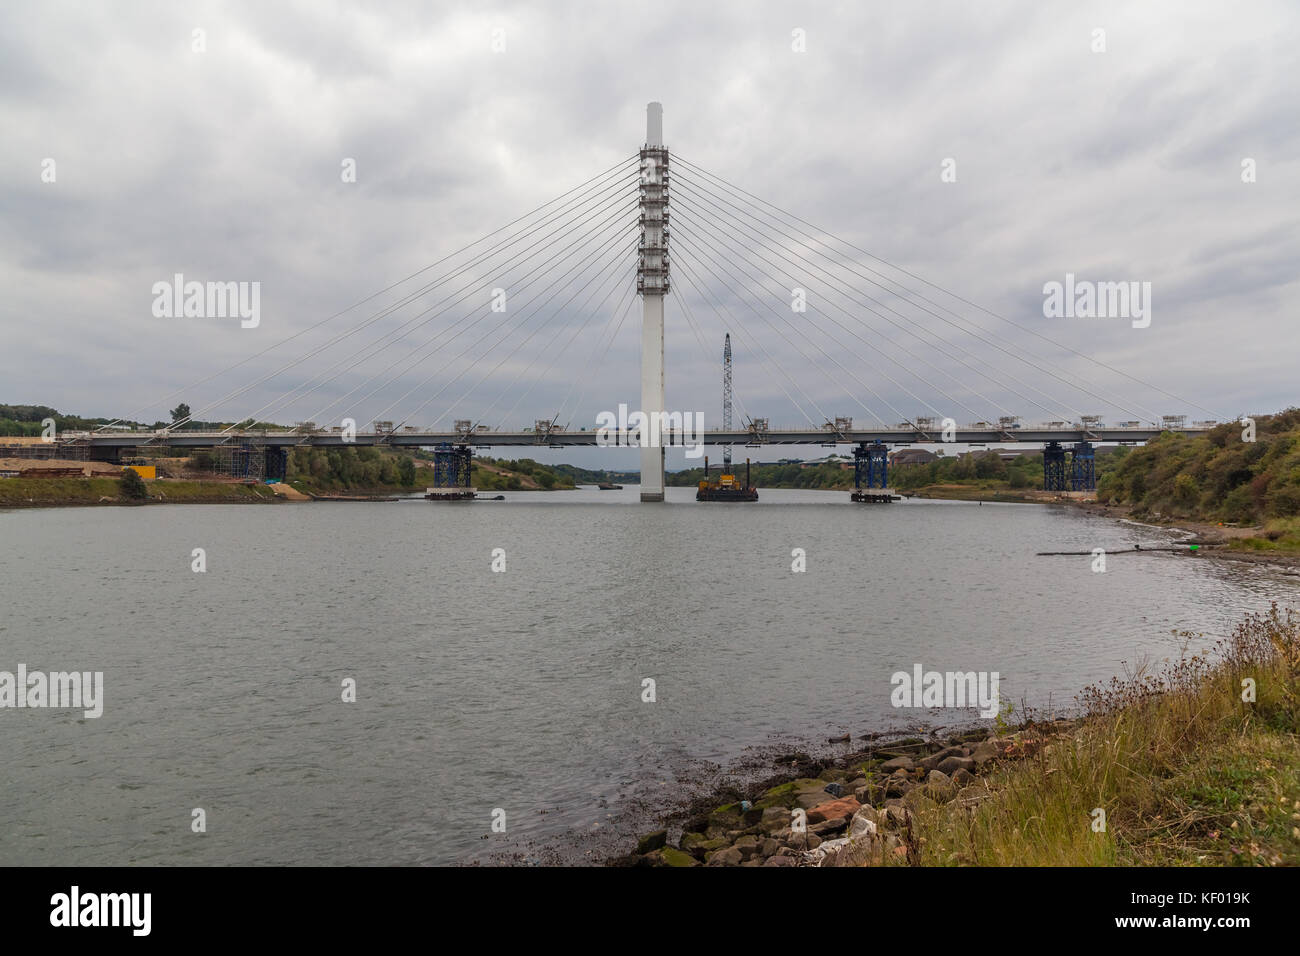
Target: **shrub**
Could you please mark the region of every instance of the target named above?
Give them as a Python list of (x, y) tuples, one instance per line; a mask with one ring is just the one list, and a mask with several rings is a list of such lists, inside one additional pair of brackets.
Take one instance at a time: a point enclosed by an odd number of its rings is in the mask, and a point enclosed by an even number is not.
[(1300, 514), (1300, 487), (1289, 485), (1271, 491), (1268, 496), (1268, 508), (1271, 515), (1275, 517), (1287, 517)]
[(119, 480), (120, 493), (122, 497), (133, 500), (142, 500), (148, 498), (148, 489), (140, 475), (134, 469), (126, 468), (123, 472)]

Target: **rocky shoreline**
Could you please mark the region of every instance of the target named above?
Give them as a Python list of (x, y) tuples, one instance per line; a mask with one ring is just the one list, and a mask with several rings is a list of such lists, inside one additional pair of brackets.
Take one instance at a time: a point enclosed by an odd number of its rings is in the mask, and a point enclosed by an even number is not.
[(1095, 502), (1076, 503), (1089, 514), (1108, 518), (1179, 535), (1174, 543), (1178, 545), (1198, 545), (1198, 550), (1191, 556), (1272, 566), (1292, 572), (1300, 566), (1300, 553), (1275, 550), (1242, 550), (1232, 547), (1232, 543), (1257, 538), (1263, 530), (1257, 526), (1227, 526), (1217, 523), (1145, 515), (1140, 519), (1133, 516), (1131, 508), (1127, 506), (1102, 504)]
[[(685, 814), (675, 846), (669, 845), (669, 827), (641, 836), (634, 852), (607, 860), (609, 866), (825, 866), (907, 864), (919, 856), (913, 825), (915, 814), (949, 803), (970, 807), (996, 796), (987, 774), (1001, 764), (1030, 757), (1075, 733), (1079, 720), (1062, 719), (1026, 724), (1012, 733), (978, 729), (953, 734), (879, 742), (841, 756), (817, 759), (802, 753), (784, 755), (775, 762), (786, 770), (749, 788), (747, 796), (714, 805), (701, 800)], [(715, 794), (712, 801), (739, 796), (734, 790)]]
[[(1082, 723), (1081, 719), (1030, 720), (1016, 730), (974, 729), (884, 740), (882, 735), (869, 735), (870, 745), (840, 756), (815, 758), (801, 752), (777, 757), (773, 766), (788, 768), (749, 787), (722, 789), (673, 817), (675, 825), (642, 835), (634, 851), (605, 861), (608, 866), (771, 866), (906, 865), (920, 857), (913, 825), (917, 813), (947, 804), (970, 808), (997, 795), (989, 777), (996, 768), (1043, 752), (1072, 737)], [(1200, 546), (1188, 556), (1261, 564), (1293, 575), (1300, 566), (1300, 555), (1232, 550), (1225, 546), (1258, 530), (1184, 521), (1161, 524), (1132, 518), (1128, 507), (1071, 500), (1070, 505), (1099, 516), (1131, 522), (1178, 535), (1177, 544)], [(828, 741), (833, 744), (849, 744), (848, 737)], [(680, 834), (670, 846), (670, 833)]]

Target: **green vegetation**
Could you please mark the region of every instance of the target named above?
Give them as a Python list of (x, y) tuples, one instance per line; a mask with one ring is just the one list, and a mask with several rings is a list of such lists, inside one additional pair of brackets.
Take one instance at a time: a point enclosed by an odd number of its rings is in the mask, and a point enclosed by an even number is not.
[(1233, 547), (1252, 550), (1300, 550), (1300, 409), (1293, 408), (1272, 416), (1263, 416), (1256, 420), (1256, 442), (1244, 442), (1240, 423), (1220, 425), (1204, 437), (1189, 438), (1168, 433), (1134, 451), (1114, 470), (1099, 481), (1098, 496), (1102, 502), (1131, 505), (1136, 516), (1154, 516), (1243, 525), (1262, 525), (1263, 536), (1234, 542)]
[[(118, 504), (130, 499), (123, 497), (122, 480), (116, 477), (97, 478), (35, 479), (0, 479), (0, 508), (21, 507), (45, 507), (71, 505)], [(223, 482), (189, 481), (167, 481), (163, 482), (143, 482), (149, 499), (177, 503), (266, 502), (276, 500), (272, 492), (263, 486)]]
[(123, 470), (121, 477), (118, 479), (121, 496), (129, 500), (144, 500), (148, 498), (148, 489), (140, 475), (134, 469), (128, 468)]
[[(1128, 679), (1089, 689), (1080, 697), (1089, 715), (1074, 733), (1026, 739), (1028, 757), (989, 776), (985, 799), (922, 806), (909, 845), (909, 859), (923, 865), (1293, 865), (1300, 861), (1300, 666), (1300, 619), (1273, 606), (1269, 612), (1250, 616), (1206, 657), (1186, 655), (1157, 674), (1140, 669)], [(1243, 680), (1252, 679), (1256, 699), (1243, 702)], [(1095, 827), (1098, 807), (1105, 812), (1105, 830)]]
[[(287, 480), (295, 486), (314, 493), (349, 491), (372, 493), (414, 491), (424, 487), (419, 481), (414, 463), (410, 457), (391, 450), (365, 446), (340, 448), (302, 447), (294, 448), (288, 460)], [(202, 455), (195, 455), (195, 465), (201, 467)]]
[[(839, 463), (823, 463), (806, 467), (802, 464), (751, 464), (750, 469), (751, 482), (761, 488), (796, 488), (838, 490), (851, 488), (853, 484), (852, 464), (850, 459), (849, 470), (844, 470)], [(665, 482), (670, 486), (696, 486), (704, 477), (703, 466), (668, 474)], [(736, 474), (743, 477), (746, 463), (733, 461), (733, 468)], [(710, 471), (715, 480), (720, 473), (720, 462), (710, 461)]]
[(984, 492), (999, 492), (1041, 489), (1043, 482), (1042, 455), (1035, 450), (1020, 455), (1009, 461), (1004, 461), (993, 451), (977, 452), (959, 456), (946, 456), (927, 464), (894, 466), (890, 471), (890, 484), (897, 490), (910, 492), (923, 490), (931, 485), (966, 485)]
[(550, 467), (557, 475), (567, 477), (572, 485), (585, 484), (614, 483), (627, 483), (632, 484), (639, 483), (639, 471), (629, 471), (590, 470), (567, 464), (558, 464)]
[(1228, 548), (1235, 550), (1257, 552), (1293, 552), (1300, 551), (1300, 519), (1291, 518), (1267, 521), (1263, 526), (1261, 535), (1235, 539), (1229, 542)]
[(473, 459), (471, 484), (481, 491), (522, 490), (570, 490), (574, 488), (574, 478), (559, 468), (543, 465), (531, 459), (508, 460), (485, 457)]
[[(1036, 448), (1006, 462), (992, 450), (940, 457), (928, 464), (890, 465), (888, 482), (894, 490), (946, 497), (1023, 500), (1023, 492), (1042, 488), (1043, 474), (1041, 453)], [(853, 465), (850, 459), (844, 462), (755, 464), (751, 466), (751, 481), (760, 488), (799, 488), (845, 490), (853, 488)], [(1128, 452), (1127, 448), (1098, 450), (1096, 465), (1099, 476), (1111, 471)], [(667, 483), (676, 486), (693, 486), (703, 479), (703, 467), (669, 474)], [(738, 474), (744, 474), (742, 463), (732, 463)], [(710, 467), (715, 478), (719, 471), (715, 464)]]
[(43, 429), (42, 422), (46, 419), (54, 419), (57, 431), (90, 429), (108, 423), (112, 419), (89, 419), (73, 415), (63, 415), (53, 408), (45, 406), (0, 404), (0, 436), (31, 437), (40, 437)]
[[(433, 484), (431, 452), (421, 450), (410, 453), (394, 449), (359, 446), (344, 448), (295, 448), (290, 456), (287, 478), (294, 486), (317, 494), (342, 492), (373, 493), (406, 493), (423, 490)], [(554, 469), (529, 459), (510, 461), (476, 456), (472, 461), (470, 484), (482, 491), (517, 490), (559, 490), (573, 488), (572, 479)], [(196, 468), (211, 464), (210, 456), (200, 453), (193, 456)]]
[[(54, 419), (57, 432), (91, 430), (115, 421), (114, 429), (159, 429), (167, 427), (174, 421), (189, 415), (189, 406), (182, 403), (169, 412), (169, 418), (165, 421), (160, 420), (150, 424), (136, 421), (111, 418), (88, 418), (76, 415), (66, 415), (49, 406), (0, 404), (0, 437), (41, 437), (44, 419)], [(234, 424), (229, 422), (187, 421), (176, 430), (219, 430)], [(250, 419), (240, 423), (240, 427), (277, 429), (285, 427), (274, 423), (254, 421)]]

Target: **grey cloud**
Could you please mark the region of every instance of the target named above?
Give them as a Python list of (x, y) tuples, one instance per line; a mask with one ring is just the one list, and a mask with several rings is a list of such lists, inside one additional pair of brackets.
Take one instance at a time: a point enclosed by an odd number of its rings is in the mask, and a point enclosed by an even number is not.
[[(0, 47), (0, 277), (6, 346), (0, 353), (0, 397), (84, 413), (165, 415), (168, 394), (328, 316), (476, 239), (633, 153), (643, 137), (645, 101), (663, 100), (668, 143), (680, 155), (825, 229), (1070, 347), (1213, 409), (1264, 411), (1293, 401), (1292, 334), (1296, 278), (1298, 14), (1280, 1), (1240, 11), (1168, 3), (1057, 8), (1039, 4), (803, 7), (770, 3), (692, 4), (670, 0), (648, 12), (643, 4), (384, 5), (151, 3), (100, 7), (53, 3), (12, 10)], [(880, 406), (833, 366), (803, 358), (757, 318), (753, 300), (709, 283), (733, 314), (723, 318), (685, 280), (685, 269), (706, 273), (684, 226), (676, 291), (668, 304), (669, 402), (717, 415), (722, 331), (738, 324), (736, 387), (749, 412), (792, 424), (799, 418), (751, 335), (831, 414), (864, 414), (843, 389)], [(550, 318), (537, 346), (588, 331), (541, 382), (556, 349), (520, 351), (455, 412), (502, 414), (532, 386), (513, 416), (527, 422), (583, 391), (574, 426), (636, 395), (638, 343), (636, 306), (602, 360), (594, 353), (622, 289), (597, 316), (571, 306)], [(1016, 374), (977, 378), (936, 350), (916, 377), (815, 316), (785, 333), (835, 353), (837, 338), (869, 361), (849, 365), (907, 415), (925, 410), (883, 373), (935, 403), (921, 376), (971, 404), (974, 391), (1021, 408), (1011, 388), (1037, 387), (1073, 406), (1092, 401), (1048, 374), (1000, 354), (860, 280), (857, 296), (880, 299), (972, 361)], [(179, 272), (196, 279), (261, 281), (265, 319), (256, 334), (217, 320), (155, 320), (149, 310), (151, 284)], [(1133, 330), (1123, 320), (1044, 320), (1041, 286), (1070, 270), (1087, 279), (1153, 281), (1157, 308), (1151, 329)], [(1197, 413), (921, 286), (1005, 343), (1085, 378), (1118, 404)], [(185, 397), (196, 409), (254, 380), (392, 300), (389, 294)], [(451, 313), (281, 413), (290, 421), (339, 396), (465, 313)], [(512, 338), (449, 386), (479, 350), (414, 392), (412, 407), (447, 386), (423, 414), (431, 421), (514, 346)], [(341, 345), (218, 409), (236, 420), (345, 357)], [(378, 412), (470, 342), (469, 334), (377, 394), (358, 414)], [(907, 364), (894, 342), (919, 351), (922, 343), (864, 311), (857, 329), (883, 337), (880, 350)], [(366, 344), (441, 297), (442, 290), (347, 341)], [(1259, 160), (1259, 182), (1240, 183), (1240, 157)], [(1087, 50), (1092, 27), (1108, 29), (1106, 54)], [(58, 160), (58, 184), (39, 182), (42, 158)], [(684, 301), (702, 327), (704, 354), (680, 309)], [(207, 30), (207, 53), (190, 52), (190, 30)], [(940, 162), (956, 158), (958, 182), (940, 182)], [(340, 182), (340, 162), (356, 159), (358, 183)], [(789, 50), (794, 27), (807, 30), (808, 53)], [(506, 28), (506, 53), (491, 53), (492, 27)], [(510, 272), (476, 271), (485, 290)], [(809, 293), (824, 300), (831, 290), (810, 275)], [(684, 188), (673, 202), (703, 215)]]

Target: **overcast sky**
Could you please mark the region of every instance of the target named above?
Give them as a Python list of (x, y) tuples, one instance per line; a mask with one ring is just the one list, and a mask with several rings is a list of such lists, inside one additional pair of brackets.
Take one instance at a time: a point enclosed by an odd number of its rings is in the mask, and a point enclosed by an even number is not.
[[(352, 4), (260, 2), (9, 3), (0, 37), (0, 402), (49, 404), (70, 413), (161, 419), (182, 398), (197, 411), (355, 326), (420, 283), (408, 283), (210, 382), (193, 384), (399, 281), (633, 155), (644, 139), (646, 102), (662, 101), (667, 146), (688, 161), (950, 291), (1142, 381), (1125, 378), (858, 256), (985, 328), (992, 347), (850, 275), (853, 295), (892, 303), (894, 324), (841, 299), (819, 272), (770, 269), (741, 289), (708, 275), (705, 242), (737, 242), (734, 279), (759, 270), (765, 247), (703, 201), (704, 178), (682, 165), (672, 193), (675, 292), (667, 303), (667, 405), (719, 420), (722, 332), (733, 331), (736, 391), (745, 412), (791, 426), (823, 414), (892, 421), (940, 410), (963, 422), (1012, 410), (1038, 422), (1058, 408), (1126, 420), (1134, 408), (1206, 419), (1296, 405), (1300, 178), (1300, 9), (1290, 3), (845, 3), (841, 4), (705, 3)], [(453, 358), (478, 337), (478, 325), (360, 405), (337, 404), (325, 418), (433, 420), (511, 414), (510, 426), (564, 411), (574, 429), (621, 402), (638, 407), (639, 301), (606, 352), (599, 335), (628, 291), (632, 213), (617, 236), (589, 233), (608, 285), (575, 283), (532, 318), (511, 297), (499, 345)], [(449, 285), (216, 407), (208, 417), (234, 420), (264, 408), (273, 421), (299, 421), (485, 305), (496, 286), (513, 296), (524, 280), (507, 270), (470, 273), (471, 298), (350, 371), (348, 358), (461, 285)], [(244, 329), (237, 318), (155, 317), (153, 285), (179, 272), (188, 280), (260, 282), (260, 324)], [(1128, 318), (1044, 317), (1044, 285), (1070, 274), (1083, 281), (1151, 283), (1150, 326), (1136, 329)], [(790, 288), (806, 288), (810, 312), (792, 313)], [(279, 402), (290, 388), (322, 386), (299, 402)], [(681, 298), (699, 324), (704, 350), (685, 319)], [(1092, 393), (1060, 384), (1058, 366)]]

